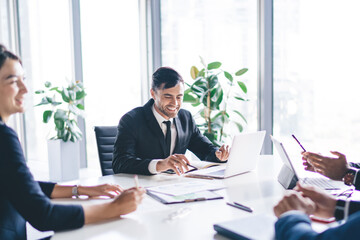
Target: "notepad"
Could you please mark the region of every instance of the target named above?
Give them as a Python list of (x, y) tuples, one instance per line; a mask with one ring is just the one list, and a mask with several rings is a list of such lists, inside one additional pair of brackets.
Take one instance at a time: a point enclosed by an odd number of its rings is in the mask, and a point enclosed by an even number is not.
[(165, 204), (185, 203), (188, 202), (203, 201), (208, 200), (223, 199), (223, 197), (211, 191), (205, 191), (174, 196), (160, 193), (147, 190), (147, 194), (157, 200)]

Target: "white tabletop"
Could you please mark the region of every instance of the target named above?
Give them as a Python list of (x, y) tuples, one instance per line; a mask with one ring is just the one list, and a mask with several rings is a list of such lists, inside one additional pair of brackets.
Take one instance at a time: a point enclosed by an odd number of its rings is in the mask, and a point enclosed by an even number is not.
[[(257, 170), (223, 180), (207, 180), (165, 175), (143, 176), (139, 176), (139, 181), (141, 186), (146, 187), (186, 181), (206, 181), (219, 182), (224, 184), (227, 188), (217, 191), (225, 199), (187, 203), (166, 205), (159, 202), (148, 196), (144, 198), (143, 202), (135, 212), (124, 216), (114, 221), (102, 223), (87, 225), (80, 229), (55, 233), (52, 239), (56, 240), (63, 239), (161, 239), (227, 239), (217, 234), (213, 228), (213, 224), (234, 219), (250, 216), (250, 214), (273, 214), (273, 206), (283, 195), (284, 190), (276, 179), (281, 167), (280, 160), (274, 160), (272, 156), (261, 156)], [(105, 183), (115, 183), (119, 184), (125, 188), (134, 187), (134, 182), (133, 175), (127, 174), (118, 174), (114, 175), (78, 181), (77, 183), (84, 185), (89, 185)], [(63, 200), (52, 200), (56, 203), (73, 204), (95, 204), (110, 200), (81, 200), (73, 199)], [(252, 208), (255, 212), (249, 213), (239, 209), (226, 205), (226, 201), (236, 201)], [(187, 215), (169, 221), (169, 215), (184, 207), (189, 210)]]

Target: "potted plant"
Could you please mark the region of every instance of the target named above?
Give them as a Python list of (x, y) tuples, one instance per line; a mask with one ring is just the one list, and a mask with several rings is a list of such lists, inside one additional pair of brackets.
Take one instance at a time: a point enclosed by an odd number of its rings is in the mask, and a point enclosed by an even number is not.
[[(243, 132), (243, 123), (247, 124), (246, 119), (238, 110), (238, 102), (245, 101), (249, 101), (246, 97), (247, 91), (246, 85), (242, 80), (235, 80), (249, 70), (247, 68), (243, 68), (237, 71), (233, 74), (220, 68), (222, 64), (221, 62), (212, 62), (208, 64), (200, 57), (203, 66), (199, 72), (197, 66), (192, 66), (190, 71), (192, 79), (194, 80), (191, 84), (187, 83), (188, 87), (184, 93), (184, 101), (193, 104), (191, 105), (200, 109), (194, 117), (203, 119), (197, 125), (206, 137), (214, 144), (221, 147), (223, 140), (230, 134), (226, 130), (226, 126), (231, 124), (236, 126), (239, 132)], [(221, 83), (222, 79), (226, 82)]]
[(35, 93), (42, 96), (41, 102), (35, 106), (47, 106), (42, 115), (43, 123), (51, 123), (55, 126), (48, 141), (48, 147), (49, 165), (50, 179), (56, 181), (61, 181), (77, 179), (79, 177), (80, 161), (80, 151), (78, 141), (82, 140), (82, 133), (77, 124), (78, 117), (84, 117), (84, 109), (83, 100), (86, 95), (84, 88), (81, 82), (77, 81), (72, 81), (65, 87), (52, 86), (51, 82), (45, 82), (45, 88), (41, 90), (37, 90)]

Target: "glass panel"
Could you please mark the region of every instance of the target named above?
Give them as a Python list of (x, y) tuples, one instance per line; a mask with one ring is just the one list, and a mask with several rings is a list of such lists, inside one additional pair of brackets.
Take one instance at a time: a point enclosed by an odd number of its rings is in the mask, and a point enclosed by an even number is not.
[[(202, 67), (199, 56), (203, 57), (207, 63), (215, 61), (219, 61), (223, 63), (221, 68), (232, 73), (242, 68), (249, 68), (248, 72), (238, 79), (243, 81), (247, 84), (249, 102), (242, 102), (237, 110), (244, 115), (248, 122), (244, 129), (253, 131), (257, 129), (257, 61), (258, 57), (257, 46), (257, 1), (245, 0), (228, 0), (224, 1), (212, 0), (201, 0), (197, 1), (187, 0), (182, 1), (161, 1), (162, 55), (162, 59), (163, 65), (172, 67), (178, 71), (182, 75), (186, 82), (193, 82), (190, 76), (190, 68), (194, 65), (199, 68)], [(194, 107), (185, 104), (184, 107), (195, 113)], [(221, 86), (228, 86), (223, 81)], [(202, 120), (198, 118), (197, 120), (198, 124)]]
[[(331, 155), (328, 150), (336, 150), (347, 154), (349, 160), (358, 161), (360, 145), (360, 137), (358, 133), (360, 129), (360, 111), (354, 110), (354, 106), (360, 106), (359, 90), (360, 84), (358, 71), (360, 64), (360, 30), (358, 26), (360, 19), (358, 12), (360, 8), (360, 2), (356, 0), (343, 1), (327, 0), (296, 0), (292, 1), (278, 0), (274, 2), (274, 135), (285, 139), (294, 133), (302, 143), (306, 150)], [(289, 140), (293, 149), (288, 152), (296, 153), (298, 158), (301, 150), (294, 140)]]
[(82, 44), (83, 64), (84, 84), (87, 94), (85, 100), (87, 143), (88, 164), (90, 168), (96, 168), (100, 175), (100, 170), (94, 131), (94, 126), (117, 126), (122, 115), (133, 108), (141, 105), (141, 97), (139, 37), (139, 24), (138, 1), (128, 0), (119, 1), (117, 0), (105, 0), (101, 1), (93, 0), (80, 1), (81, 13), (81, 24)]
[(9, 26), (8, 5), (8, 1), (6, 0), (0, 0), (0, 43), (4, 45), (8, 48), (10, 48), (10, 35), (9, 37), (10, 31)]
[(40, 89), (46, 81), (50, 81), (54, 84), (63, 85), (67, 84), (66, 79), (72, 79), (72, 46), (69, 1), (57, 0), (50, 1), (46, 0), (19, 0), (20, 41), (23, 65), (26, 72), (26, 82), (29, 93), (27, 94), (25, 119), (27, 155), (30, 167), (38, 168), (34, 172), (37, 179), (48, 179), (47, 156), (47, 140), (49, 132), (53, 126), (42, 123), (42, 112), (46, 109), (41, 107), (33, 107), (40, 102), (40, 96), (35, 96), (34, 91)]

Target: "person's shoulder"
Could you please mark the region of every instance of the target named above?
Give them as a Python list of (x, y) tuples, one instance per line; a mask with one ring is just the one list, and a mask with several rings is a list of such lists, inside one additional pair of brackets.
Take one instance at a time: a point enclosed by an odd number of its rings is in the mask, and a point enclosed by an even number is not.
[(192, 118), (192, 116), (191, 112), (185, 109), (180, 109), (178, 113), (178, 116), (181, 117)]
[(13, 129), (2, 123), (0, 125), (0, 138), (3, 138), (7, 136), (8, 137), (13, 137), (17, 138), (17, 134), (16, 133)]
[(121, 119), (135, 119), (143, 115), (144, 109), (144, 107), (142, 106), (138, 106), (140, 107), (137, 107), (124, 114)]

